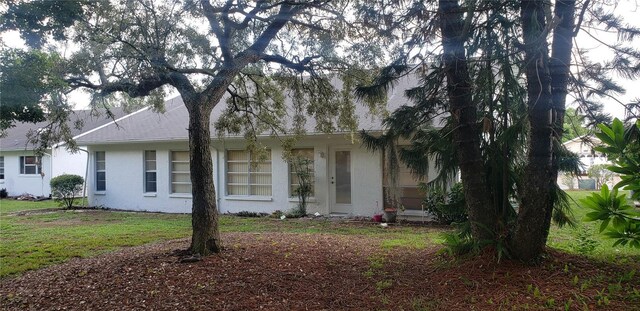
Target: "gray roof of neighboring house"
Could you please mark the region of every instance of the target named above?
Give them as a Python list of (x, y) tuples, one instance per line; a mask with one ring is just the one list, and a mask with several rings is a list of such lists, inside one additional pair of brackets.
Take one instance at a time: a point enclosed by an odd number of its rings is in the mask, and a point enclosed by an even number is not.
[[(188, 112), (180, 97), (176, 97), (165, 102), (165, 109), (164, 113), (158, 113), (149, 108), (142, 109), (124, 117), (96, 131), (78, 137), (78, 143), (84, 145), (138, 142), (159, 142), (177, 140), (188, 140)], [(417, 80), (405, 78), (400, 80), (398, 84), (389, 92), (388, 97), (387, 109), (391, 111), (410, 102), (404, 95), (405, 90), (416, 85)], [(355, 113), (358, 117), (358, 128), (368, 130), (382, 130), (381, 118), (370, 114), (368, 108), (361, 104), (357, 104)], [(215, 118), (220, 115), (226, 106), (223, 99), (213, 110), (211, 124), (215, 122)], [(312, 117), (308, 117), (305, 126), (307, 133), (312, 134), (318, 133), (315, 129), (316, 123)], [(212, 138), (216, 136), (212, 125)], [(289, 117), (286, 123), (291, 124)]]
[[(113, 118), (109, 117), (104, 111), (98, 110), (76, 110), (70, 115), (68, 123), (73, 137), (80, 135), (110, 123), (114, 120), (126, 115), (127, 113), (121, 108), (113, 108), (109, 110), (113, 113)], [(37, 123), (17, 122), (14, 127), (7, 129), (5, 137), (0, 138), (0, 150), (5, 151), (26, 150), (35, 148), (28, 141), (27, 135), (31, 130), (36, 131), (46, 126), (49, 122), (46, 121)], [(82, 121), (82, 127), (78, 129), (74, 125), (78, 119)]]

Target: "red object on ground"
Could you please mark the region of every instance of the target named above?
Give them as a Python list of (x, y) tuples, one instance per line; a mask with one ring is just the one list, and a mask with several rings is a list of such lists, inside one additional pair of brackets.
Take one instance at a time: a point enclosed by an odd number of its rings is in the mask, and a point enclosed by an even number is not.
[(378, 223), (382, 222), (382, 216), (381, 214), (377, 214), (373, 216), (373, 221), (376, 222), (380, 222)]

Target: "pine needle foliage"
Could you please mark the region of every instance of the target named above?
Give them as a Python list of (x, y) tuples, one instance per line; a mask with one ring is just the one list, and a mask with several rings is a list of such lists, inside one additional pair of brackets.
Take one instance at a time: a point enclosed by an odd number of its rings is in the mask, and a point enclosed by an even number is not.
[[(547, 68), (554, 80), (548, 115), (553, 119), (546, 129), (551, 137), (548, 147), (549, 183), (543, 199), (552, 209), (544, 217), (560, 225), (574, 225), (567, 196), (554, 182), (558, 171), (576, 174), (581, 170), (579, 157), (562, 146), (562, 120), (565, 108), (565, 97), (579, 106), (575, 114), (583, 117), (578, 124), (590, 126), (610, 120), (610, 116), (603, 112), (602, 100), (625, 92), (616, 77), (635, 79), (640, 75), (640, 53), (632, 40), (638, 36), (640, 29), (628, 24), (603, 1), (567, 1), (545, 2), (523, 1), (446, 1), (410, 3), (404, 11), (398, 2), (375, 2), (369, 6), (379, 9), (374, 18), (371, 10), (367, 11), (371, 20), (402, 20), (404, 24), (382, 23), (383, 30), (405, 40), (398, 48), (397, 59), (389, 66), (380, 71), (372, 84), (358, 89), (357, 95), (363, 97), (379, 95), (396, 86), (396, 80), (411, 74), (419, 80), (418, 85), (404, 92), (412, 103), (393, 112), (385, 122), (386, 130), (383, 134), (361, 133), (362, 140), (368, 148), (398, 155), (386, 158), (388, 167), (402, 161), (417, 176), (427, 176), (430, 162), (438, 169), (438, 176), (427, 185), (433, 189), (447, 187), (467, 158), (457, 156), (459, 143), (454, 137), (460, 126), (456, 122), (459, 110), (452, 109), (452, 98), (463, 95), (448, 93), (457, 85), (447, 85), (452, 71), (447, 71), (444, 49), (447, 43), (442, 41), (444, 28), (453, 25), (448, 23), (459, 22), (459, 32), (448, 40), (462, 40), (464, 49), (455, 61), (467, 67), (471, 100), (464, 108), (473, 107), (475, 114), (474, 122), (461, 126), (472, 126), (478, 134), (484, 180), (487, 190), (482, 195), (488, 197), (496, 216), (494, 228), (487, 228), (494, 235), (494, 243), (507, 251), (516, 231), (524, 232), (519, 213), (523, 205), (531, 207), (532, 191), (527, 202), (523, 202), (523, 194), (528, 192), (532, 178), (531, 151), (535, 137), (541, 135), (539, 122), (541, 114), (532, 99), (536, 81), (531, 69), (533, 51), (539, 46), (547, 46), (559, 36), (571, 36), (583, 31), (597, 40), (596, 28), (619, 32), (617, 43), (602, 43), (612, 50), (611, 58), (589, 59), (589, 51), (580, 49), (578, 42), (571, 52), (576, 64), (559, 64), (560, 49), (546, 50)], [(567, 82), (564, 87), (558, 84), (559, 66), (571, 66), (567, 73)], [(626, 103), (629, 117), (640, 111), (638, 102)], [(575, 22), (563, 25), (559, 15), (575, 13)], [(537, 240), (546, 241), (548, 222)], [(525, 30), (540, 36), (525, 39)], [(442, 21), (456, 15), (459, 21)], [(447, 8), (456, 8), (448, 15), (444, 14)], [(545, 10), (534, 14), (525, 10)], [(467, 137), (470, 143), (475, 143), (474, 137)], [(403, 142), (403, 147), (398, 149), (397, 142)], [(460, 236), (451, 239), (461, 242)]]

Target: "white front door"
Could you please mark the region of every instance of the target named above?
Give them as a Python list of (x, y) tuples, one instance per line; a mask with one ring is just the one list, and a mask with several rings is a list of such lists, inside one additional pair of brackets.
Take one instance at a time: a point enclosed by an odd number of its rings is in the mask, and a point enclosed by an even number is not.
[(331, 213), (343, 213), (347, 214), (353, 212), (352, 201), (352, 155), (350, 149), (337, 148), (335, 149), (331, 149), (329, 157), (329, 185), (330, 201), (331, 205), (330, 210)]

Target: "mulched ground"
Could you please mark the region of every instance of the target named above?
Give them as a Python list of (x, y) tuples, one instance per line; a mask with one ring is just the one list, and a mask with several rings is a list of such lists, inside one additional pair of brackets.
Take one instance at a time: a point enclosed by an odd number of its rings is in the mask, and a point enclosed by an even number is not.
[[(223, 235), (227, 249), (221, 254), (208, 257), (196, 263), (180, 263), (181, 250), (187, 248), (189, 241), (181, 240), (130, 248), (88, 259), (75, 259), (68, 262), (0, 281), (0, 304), (4, 310), (399, 310), (473, 310), (524, 309), (537, 310), (543, 308), (564, 310), (566, 305), (572, 310), (596, 309), (605, 310), (640, 310), (640, 292), (633, 297), (633, 289), (640, 291), (639, 276), (633, 276), (626, 279), (622, 276), (639, 267), (637, 263), (621, 266), (593, 262), (583, 258), (554, 252), (547, 261), (537, 266), (528, 266), (512, 261), (497, 263), (488, 255), (466, 260), (457, 260), (438, 254), (435, 248), (418, 250), (406, 248), (383, 249), (374, 237), (346, 236), (329, 234), (234, 233)], [(609, 288), (620, 279), (620, 287)]]

